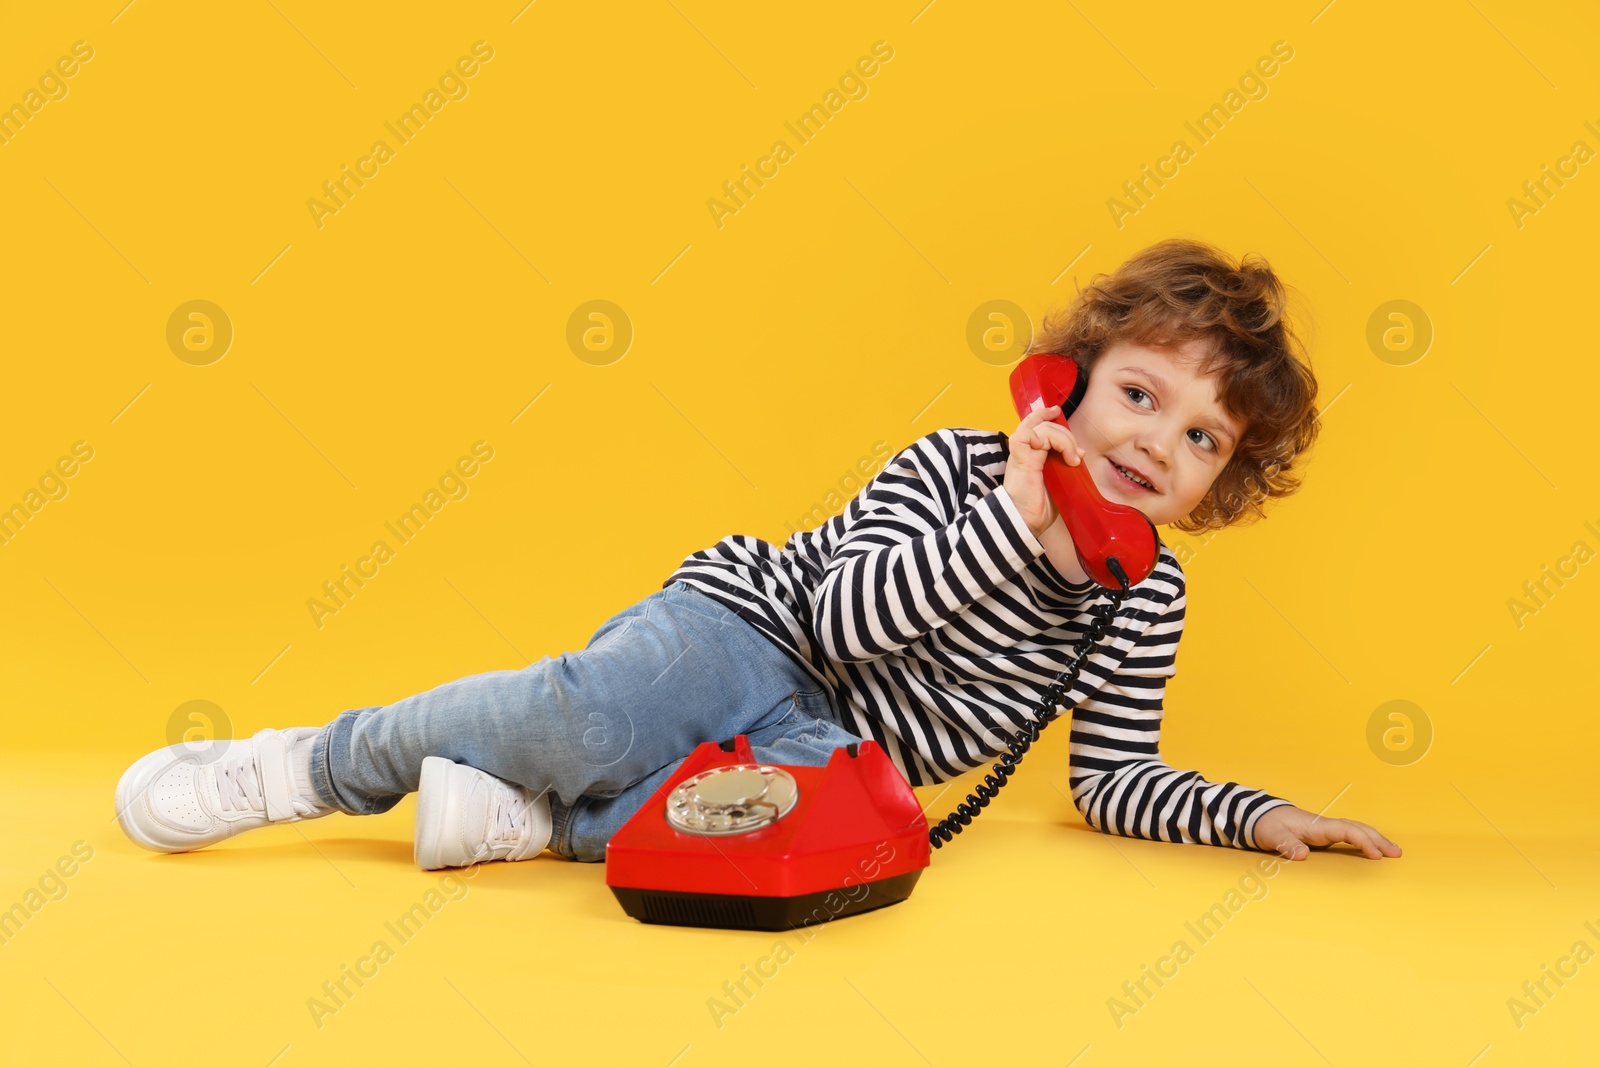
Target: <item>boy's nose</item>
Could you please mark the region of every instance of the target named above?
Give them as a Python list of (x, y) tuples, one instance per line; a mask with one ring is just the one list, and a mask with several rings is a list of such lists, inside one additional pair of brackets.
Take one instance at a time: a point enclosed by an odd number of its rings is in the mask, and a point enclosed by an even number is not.
[(1147, 435), (1138, 442), (1137, 449), (1149, 457), (1152, 463), (1158, 463), (1164, 466), (1167, 462), (1169, 453), (1167, 448), (1162, 442), (1160, 438), (1154, 435)]

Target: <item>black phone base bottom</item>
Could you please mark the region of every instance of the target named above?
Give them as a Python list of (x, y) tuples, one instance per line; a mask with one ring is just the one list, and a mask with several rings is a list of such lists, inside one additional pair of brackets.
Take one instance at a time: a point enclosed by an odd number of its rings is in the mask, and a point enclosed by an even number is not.
[(918, 869), (893, 877), (791, 897), (745, 896), (654, 890), (615, 886), (610, 887), (628, 915), (643, 922), (687, 926), (778, 931), (796, 929), (894, 904), (908, 898), (922, 871)]

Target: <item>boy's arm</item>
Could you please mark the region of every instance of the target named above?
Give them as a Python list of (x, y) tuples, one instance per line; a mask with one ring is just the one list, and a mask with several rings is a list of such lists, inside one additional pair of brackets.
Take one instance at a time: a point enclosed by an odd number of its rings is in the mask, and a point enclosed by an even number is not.
[(1001, 486), (997, 486), (964, 512), (960, 510), (968, 488), (968, 462), (963, 438), (947, 428), (923, 436), (897, 454), (849, 505), (843, 517), (850, 530), (836, 547), (816, 593), (814, 632), (825, 654), (838, 661), (869, 661), (899, 650), (954, 619), (1003, 582), (1024, 570), (1044, 549)]
[(1165, 682), (1175, 675), (1177, 649), (1185, 618), (1186, 594), (1183, 576), (1175, 567), (1158, 567), (1158, 575), (1172, 584), (1173, 596), (1155, 618), (1131, 622), (1132, 648), (1110, 681), (1074, 710), (1070, 752), (1072, 801), (1092, 827), (1105, 833), (1156, 840), (1259, 849), (1252, 831), (1263, 813), (1292, 802), (1233, 782), (1210, 783), (1196, 771), (1174, 769), (1160, 759), (1158, 747)]

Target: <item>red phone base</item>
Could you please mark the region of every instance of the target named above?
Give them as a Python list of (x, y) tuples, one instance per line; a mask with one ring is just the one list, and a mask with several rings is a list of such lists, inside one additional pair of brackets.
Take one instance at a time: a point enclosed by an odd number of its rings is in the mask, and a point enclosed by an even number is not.
[(668, 800), (682, 781), (715, 768), (758, 766), (744, 734), (721, 743), (703, 742), (606, 844), (606, 882), (628, 915), (646, 923), (781, 931), (869, 911), (906, 899), (931, 859), (928, 825), (916, 795), (876, 742), (869, 740), (834, 750), (825, 768), (781, 766), (798, 791), (782, 815), (752, 830), (711, 834), (687, 832), (668, 819)]

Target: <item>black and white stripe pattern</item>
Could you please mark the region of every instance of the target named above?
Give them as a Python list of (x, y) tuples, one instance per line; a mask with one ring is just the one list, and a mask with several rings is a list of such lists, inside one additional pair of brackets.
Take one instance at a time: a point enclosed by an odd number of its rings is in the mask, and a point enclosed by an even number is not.
[[(939, 783), (990, 763), (1033, 716), (1038, 701), (1086, 634), (1105, 592), (1091, 582), (1070, 584), (1055, 568), (1001, 486), (1009, 448), (1007, 433), (947, 427), (926, 435), (900, 451), (841, 513), (814, 529), (793, 534), (781, 550), (761, 539), (736, 533), (688, 557), (664, 583), (683, 580), (738, 613), (831, 689), (843, 708), (846, 727), (879, 743), (912, 785)], [(1260, 813), (1291, 802), (1232, 782), (1214, 783), (1161, 762), (1158, 747), (1165, 680), (1173, 676), (1186, 605), (1184, 574), (1164, 544), (1155, 570), (1132, 588), (1067, 696), (1072, 712), (1070, 755), (1072, 800), (1091, 826), (1103, 832), (1157, 840), (1254, 848), (1251, 831)]]

